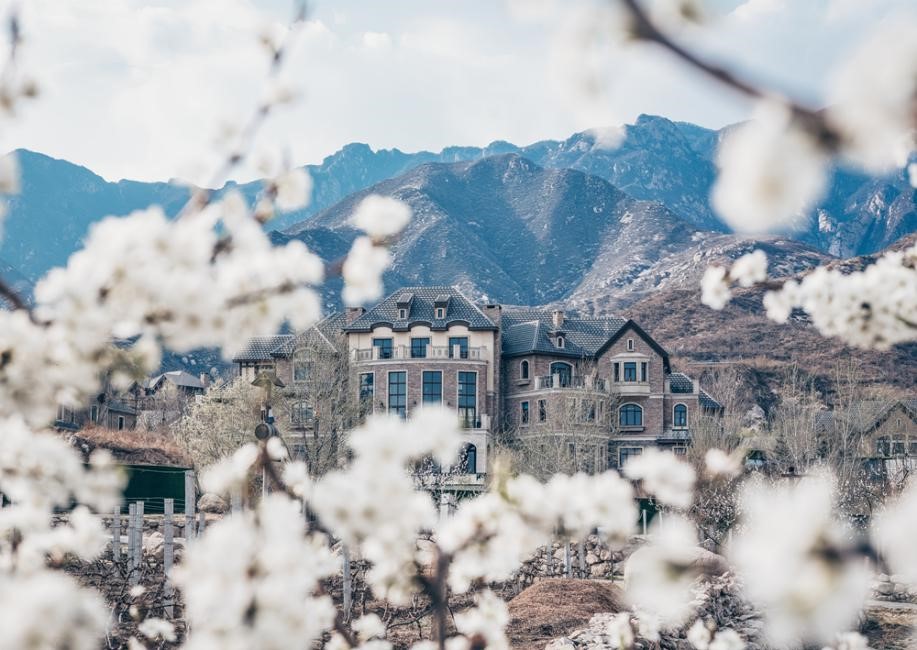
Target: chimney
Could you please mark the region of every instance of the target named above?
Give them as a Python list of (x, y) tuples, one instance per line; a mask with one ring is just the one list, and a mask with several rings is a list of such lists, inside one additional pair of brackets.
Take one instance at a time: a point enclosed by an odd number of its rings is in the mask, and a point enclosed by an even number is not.
[(487, 304), (482, 309), (483, 312), (497, 327), (501, 327), (502, 307), (500, 304)]
[(200, 373), (199, 378), (200, 381), (204, 388), (208, 387), (210, 383), (210, 375), (207, 373)]
[(357, 319), (361, 317), (366, 311), (364, 307), (348, 307), (345, 314), (345, 324), (348, 325), (355, 321)]
[(556, 310), (552, 311), (552, 317), (553, 327), (556, 329), (561, 329), (564, 324), (564, 314), (563, 310)]

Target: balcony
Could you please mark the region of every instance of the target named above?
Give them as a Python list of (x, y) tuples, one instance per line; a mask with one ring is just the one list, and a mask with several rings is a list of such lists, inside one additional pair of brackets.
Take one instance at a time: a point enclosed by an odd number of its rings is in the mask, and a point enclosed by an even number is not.
[(451, 350), (448, 346), (436, 346), (428, 345), (425, 349), (425, 356), (412, 356), (412, 350), (410, 346), (395, 346), (389, 351), (376, 347), (351, 350), (352, 361), (359, 362), (396, 360), (401, 361), (418, 361), (429, 360), (484, 361), (488, 360), (488, 350), (487, 346), (462, 348), (461, 346), (453, 346)]
[(571, 389), (588, 390), (604, 392), (609, 392), (609, 384), (608, 380), (602, 378), (577, 376), (571, 377), (559, 374), (535, 377), (535, 390), (556, 389)]

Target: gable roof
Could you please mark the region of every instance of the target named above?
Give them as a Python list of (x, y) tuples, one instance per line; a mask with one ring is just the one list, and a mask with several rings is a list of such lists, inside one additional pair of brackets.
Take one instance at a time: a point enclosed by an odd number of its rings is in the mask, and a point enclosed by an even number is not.
[[(434, 330), (446, 330), (451, 323), (465, 323), (472, 330), (497, 330), (496, 324), (489, 318), (469, 299), (455, 287), (441, 286), (429, 286), (427, 287), (404, 287), (391, 294), (343, 329), (347, 332), (368, 332), (378, 326), (390, 326), (393, 330), (406, 331), (414, 324), (427, 323)], [(444, 318), (440, 319), (435, 318), (435, 302), (441, 302), (448, 297), (448, 302)], [(407, 318), (399, 319), (398, 308), (406, 308), (406, 304), (408, 309)]]
[(181, 370), (175, 370), (166, 372), (151, 378), (146, 382), (145, 388), (154, 389), (166, 380), (176, 386), (200, 389), (204, 389), (205, 385), (200, 378)]
[(868, 434), (877, 428), (899, 407), (913, 419), (917, 422), (917, 398), (907, 398), (898, 400), (861, 400), (851, 403), (846, 413), (841, 413), (831, 410), (819, 412), (815, 418), (816, 429), (822, 432), (829, 432), (844, 425), (862, 434)]
[(236, 363), (245, 362), (250, 362), (266, 360), (272, 360), (274, 351), (282, 351), (283, 346), (295, 337), (291, 334), (278, 334), (280, 335), (262, 336), (258, 336), (250, 338), (244, 347), (233, 357), (232, 361)]

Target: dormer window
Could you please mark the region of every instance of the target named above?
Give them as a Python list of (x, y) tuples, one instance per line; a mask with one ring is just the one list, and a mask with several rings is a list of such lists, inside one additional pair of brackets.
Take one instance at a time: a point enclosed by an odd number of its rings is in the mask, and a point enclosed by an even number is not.
[(398, 311), (398, 319), (401, 320), (406, 320), (408, 311), (406, 308), (399, 308)]
[(435, 319), (440, 320), (445, 320), (450, 298), (450, 296), (444, 294), (440, 294), (434, 300), (434, 309)]
[(398, 316), (398, 320), (407, 320), (415, 294), (407, 292), (400, 295), (397, 299), (396, 304)]
[(438, 306), (435, 310), (435, 318), (438, 320), (443, 320), (445, 317), (445, 308), (439, 307)]
[(627, 342), (627, 350), (629, 351), (633, 351), (635, 350), (635, 346), (634, 339), (628, 337)]
[(565, 339), (564, 335), (560, 334), (555, 338), (555, 343), (557, 348), (561, 349), (565, 348)]

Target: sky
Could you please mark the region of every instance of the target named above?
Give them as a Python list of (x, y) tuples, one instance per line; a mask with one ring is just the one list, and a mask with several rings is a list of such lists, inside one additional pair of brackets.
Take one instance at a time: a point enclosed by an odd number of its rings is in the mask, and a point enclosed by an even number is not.
[[(258, 134), (249, 164), (233, 174), (242, 181), (261, 175), (261, 161), (285, 160), (292, 164), (317, 163), (349, 142), (366, 142), (375, 149), (436, 150), (452, 145), (484, 145), (496, 139), (523, 145), (546, 138), (565, 138), (577, 131), (632, 122), (642, 112), (717, 128), (746, 118), (752, 108), (745, 99), (722, 90), (650, 46), (622, 48), (582, 15), (588, 0), (312, 0), (308, 21), (298, 33), (281, 84), (297, 93), (297, 102), (281, 107)], [(178, 177), (204, 183), (216, 166), (229, 133), (245, 121), (268, 88), (265, 51), (258, 39), (265, 34), (281, 35), (291, 11), (287, 0), (30, 0), (21, 10), (25, 39), (18, 71), (38, 81), (42, 95), (0, 122), (0, 147), (27, 148), (83, 165), (108, 179), (165, 180)], [(702, 29), (679, 32), (678, 38), (754, 80), (818, 106), (831, 71), (872, 29), (913, 5), (913, 0), (707, 0), (713, 23)], [(584, 96), (584, 81), (593, 81), (596, 92)], [(589, 26), (598, 40), (585, 39)]]

